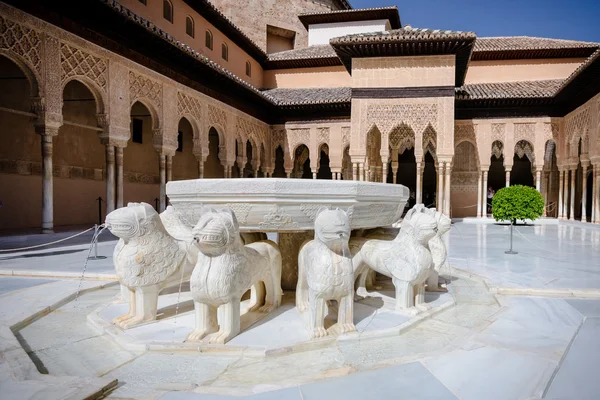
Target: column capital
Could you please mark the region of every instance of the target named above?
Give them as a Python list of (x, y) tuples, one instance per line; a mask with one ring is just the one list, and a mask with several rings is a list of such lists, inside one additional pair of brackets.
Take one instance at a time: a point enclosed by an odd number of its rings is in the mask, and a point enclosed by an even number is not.
[(127, 140), (122, 138), (121, 138), (102, 137), (100, 140), (103, 145), (112, 146), (120, 148), (123, 148), (127, 146)]
[(36, 124), (34, 127), (36, 134), (40, 135), (41, 136), (48, 136), (50, 137), (57, 136), (60, 125)]

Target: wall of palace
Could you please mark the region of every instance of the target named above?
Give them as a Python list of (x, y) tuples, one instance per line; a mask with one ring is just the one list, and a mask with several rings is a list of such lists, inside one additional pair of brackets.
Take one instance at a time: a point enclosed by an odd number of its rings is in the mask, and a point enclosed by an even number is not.
[[(247, 81), (256, 87), (262, 87), (262, 77), (263, 73), (261, 65), (225, 35), (217, 29), (197, 12), (182, 0), (171, 0), (173, 7), (173, 22), (166, 20), (163, 15), (163, 0), (148, 0), (146, 6), (138, 0), (120, 0), (120, 3), (138, 15), (151, 21), (158, 27), (172, 35), (175, 39), (189, 46), (196, 51), (210, 59), (240, 78)], [(194, 37), (189, 36), (186, 32), (186, 19), (189, 16), (193, 18), (194, 26)], [(208, 29), (212, 34), (212, 50), (206, 46), (205, 34)], [(226, 61), (222, 56), (222, 43), (228, 47), (228, 58)], [(246, 61), (250, 61), (252, 69), (251, 76), (246, 76)]]
[(295, 48), (303, 48), (308, 46), (308, 33), (306, 29), (298, 18), (298, 14), (309, 13), (321, 13), (337, 10), (339, 6), (336, 1), (330, 0), (255, 0), (250, 7), (247, 2), (235, 0), (213, 0), (212, 3), (218, 8), (238, 27), (265, 51), (267, 50), (267, 25), (295, 32)]
[(542, 80), (565, 79), (586, 59), (583, 58), (561, 58), (557, 59), (494, 60), (484, 61), (470, 61), (465, 82), (466, 84), (500, 82), (510, 82)]
[[(98, 206), (95, 200), (100, 196), (109, 203), (105, 212), (130, 201), (144, 201), (152, 204), (159, 197), (161, 207), (165, 207), (164, 186), (167, 180), (203, 176), (205, 163), (209, 174), (224, 176), (236, 163), (236, 141), (250, 142), (256, 149), (256, 162), (263, 171), (271, 171), (270, 134), (268, 125), (235, 109), (20, 11), (0, 2), (0, 25), (5, 33), (0, 40), (0, 117), (0, 185), (7, 189), (1, 193), (0, 230), (39, 227), (40, 221), (56, 225), (92, 224), (96, 222)], [(142, 120), (141, 137), (133, 140), (133, 118)], [(42, 203), (53, 204), (54, 214), (40, 211)], [(42, 190), (42, 182), (48, 182), (53, 189), (52, 195)], [(182, 132), (182, 151), (178, 151), (178, 131)], [(44, 162), (51, 169), (44, 175)]]
[(352, 86), (361, 88), (386, 87), (408, 87), (431, 86), (454, 86), (455, 78), (455, 55), (446, 55), (444, 56), (380, 57), (376, 58), (356, 58), (352, 60)]
[(264, 75), (263, 84), (265, 89), (276, 88), (307, 88), (330, 87), (349, 87), (352, 83), (352, 78), (344, 66), (330, 66), (328, 67), (304, 68), (297, 68), (270, 70), (265, 70)]

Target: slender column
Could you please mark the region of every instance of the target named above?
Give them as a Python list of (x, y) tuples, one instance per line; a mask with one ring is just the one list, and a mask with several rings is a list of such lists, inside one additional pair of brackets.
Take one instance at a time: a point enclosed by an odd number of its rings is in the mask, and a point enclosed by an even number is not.
[(541, 193), (541, 176), (542, 170), (540, 169), (536, 169), (536, 180), (535, 184), (536, 186), (536, 190)]
[(482, 203), (482, 215), (483, 217), (487, 217), (488, 213), (487, 212), (488, 207), (487, 202), (488, 180), (488, 170), (484, 170), (483, 172)]
[(558, 214), (557, 214), (559, 219), (563, 219), (564, 217), (564, 170), (560, 168), (559, 173), (559, 189), (558, 210)]
[(352, 166), (353, 180), (356, 181), (358, 180), (358, 163), (352, 163)]
[(597, 174), (598, 166), (596, 165), (592, 165), (592, 214), (591, 219), (592, 223), (596, 223), (597, 221), (597, 212), (598, 202), (597, 195), (598, 191), (597, 178)]
[(313, 179), (316, 180), (317, 178), (317, 174), (318, 173), (314, 172), (311, 174), (313, 175)]
[(359, 180), (364, 182), (365, 178), (364, 163), (359, 163)]
[(510, 186), (511, 168), (507, 168), (505, 171), (505, 187), (509, 187)]
[(594, 218), (597, 224), (600, 223), (600, 162), (594, 168), (595, 177), (594, 182), (594, 197), (595, 201), (594, 214)]
[(42, 166), (42, 228), (42, 233), (53, 233), (53, 157), (52, 159), (53, 149), (52, 135), (41, 135)]
[(422, 164), (421, 162), (417, 162), (416, 165), (416, 195), (415, 193), (416, 204), (421, 204), (422, 202), (422, 181), (423, 177)]
[(166, 156), (162, 154), (159, 154), (159, 169), (160, 183), (159, 206), (159, 212), (163, 212), (165, 210), (166, 206)]
[(570, 213), (569, 220), (574, 220), (575, 202), (575, 188), (576, 171), (575, 169), (571, 169), (571, 173), (570, 186), (571, 190), (570, 207)]
[(106, 214), (112, 212), (115, 208), (115, 146), (108, 144), (106, 146)]
[(197, 159), (198, 165), (198, 177), (201, 179), (205, 178), (204, 177), (204, 163), (201, 158)]
[(388, 165), (387, 163), (384, 163), (382, 167), (382, 183), (387, 183), (387, 179)]
[(546, 217), (547, 215), (547, 209), (549, 197), (549, 192), (550, 174), (547, 172), (544, 173), (543, 190), (544, 207), (543, 216)]
[(124, 195), (123, 174), (124, 176), (123, 167), (123, 147), (117, 146), (115, 149), (116, 173), (116, 207), (119, 208), (123, 207), (124, 200)]
[(444, 187), (445, 191), (444, 198), (445, 203), (444, 212), (447, 216), (450, 216), (451, 210), (451, 163), (446, 161), (445, 166), (445, 180)]
[(398, 162), (392, 162), (392, 168), (393, 180), (393, 184), (396, 184), (397, 182), (397, 176), (398, 166), (399, 168)]
[(482, 172), (480, 169), (478, 172), (478, 181), (477, 202), (477, 216), (478, 218), (482, 217)]
[(443, 212), (443, 191), (444, 183), (443, 185), (444, 173), (444, 163), (439, 162), (438, 167), (438, 177), (437, 182), (436, 205), (436, 209), (442, 212)]
[(166, 182), (169, 182), (173, 180), (172, 177), (172, 156), (168, 155), (166, 157)]
[(587, 210), (586, 212), (587, 204), (587, 180), (586, 178), (588, 165), (582, 165), (582, 198), (581, 196), (582, 202), (582, 207), (581, 222), (587, 222)]

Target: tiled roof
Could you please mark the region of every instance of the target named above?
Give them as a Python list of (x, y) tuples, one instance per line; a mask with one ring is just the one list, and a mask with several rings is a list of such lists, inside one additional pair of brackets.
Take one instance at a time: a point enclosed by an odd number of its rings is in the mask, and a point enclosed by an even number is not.
[(587, 57), (597, 49), (599, 48), (600, 44), (591, 42), (522, 36), (516, 37), (500, 37), (478, 38), (475, 42), (472, 59), (477, 60), (504, 59), (535, 58), (580, 57)]
[(272, 100), (276, 105), (283, 106), (298, 105), (321, 104), (346, 103), (351, 101), (351, 89), (348, 87), (342, 87), (338, 88), (301, 88), (297, 89), (287, 88), (280, 88), (264, 90), (263, 94)]
[(538, 49), (595, 48), (599, 47), (598, 43), (558, 39), (534, 37), (522, 36), (514, 37), (481, 37), (477, 38), (474, 48), (474, 52), (487, 51), (527, 50)]
[(420, 41), (443, 40), (475, 39), (476, 35), (472, 32), (468, 32), (445, 30), (435, 30), (423, 28), (414, 28), (407, 26), (408, 27), (398, 29), (380, 32), (362, 33), (348, 35), (331, 39), (330, 42), (333, 45), (356, 44), (361, 43), (381, 43), (403, 41)]
[(327, 58), (339, 58), (329, 43), (323, 45), (315, 45), (304, 48), (302, 48), (274, 53), (268, 55), (268, 61), (295, 60), (304, 59)]
[(342, 22), (377, 20), (386, 19), (390, 21), (391, 28), (396, 29), (401, 28), (401, 22), (397, 6), (391, 6), (389, 7), (367, 8), (358, 9), (338, 10), (327, 12), (320, 12), (299, 14), (298, 17), (303, 24), (308, 29), (308, 25), (315, 24)]
[(541, 80), (537, 81), (503, 82), (501, 83), (487, 83), (467, 84), (456, 89), (456, 100), (513, 99), (534, 98), (552, 98), (564, 80)]
[(565, 80), (563, 82), (560, 89), (562, 89), (567, 86), (574, 80), (589, 66), (593, 63), (600, 59), (600, 48), (590, 56)]

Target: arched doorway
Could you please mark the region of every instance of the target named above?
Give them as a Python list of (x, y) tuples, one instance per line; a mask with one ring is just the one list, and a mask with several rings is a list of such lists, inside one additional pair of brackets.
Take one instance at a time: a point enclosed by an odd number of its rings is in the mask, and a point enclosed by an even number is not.
[(221, 156), (220, 151), (221, 146), (220, 143), (220, 137), (217, 131), (214, 127), (211, 127), (208, 134), (209, 142), (209, 154), (205, 163), (204, 168), (204, 174), (205, 178), (224, 178), (224, 167), (221, 162), (220, 157)]
[(257, 177), (265, 177), (266, 161), (266, 155), (265, 148), (263, 143), (261, 143), (260, 146), (259, 163), (260, 161), (258, 168), (258, 173)]
[(286, 176), (284, 157), (284, 151), (281, 145), (280, 145), (276, 148), (275, 153), (275, 166), (273, 174), (273, 177), (281, 178), (285, 178)]
[(294, 166), (292, 174), (293, 178), (309, 179), (313, 179), (310, 164), (310, 154), (309, 150), (307, 146), (302, 144), (295, 149), (294, 156)]
[(332, 179), (332, 173), (330, 168), (329, 149), (327, 144), (322, 144), (319, 150), (320, 155), (318, 165), (317, 179)]
[(137, 101), (131, 106), (131, 119), (130, 128), (131, 136), (123, 152), (124, 184), (124, 204), (131, 202), (145, 202), (157, 207), (157, 202), (160, 195), (160, 184), (158, 154), (153, 146), (153, 128), (156, 123), (153, 119), (153, 115), (148, 107), (141, 102)]
[(255, 177), (254, 164), (254, 155), (255, 157), (254, 150), (252, 144), (249, 139), (248, 141), (247, 139), (246, 146), (246, 163), (243, 170), (242, 175), (242, 177), (247, 177), (251, 178)]
[(351, 158), (349, 154), (349, 145), (344, 148), (342, 160), (342, 169), (341, 180), (353, 180), (352, 165)]
[(456, 146), (455, 151), (452, 172), (451, 188), (452, 192), (459, 192), (460, 195), (451, 194), (452, 217), (477, 217), (478, 191), (477, 187), (479, 171), (479, 164), (477, 156), (477, 152), (474, 144), (468, 141), (463, 141)]
[(515, 151), (513, 159), (513, 164), (510, 182), (511, 185), (521, 185), (535, 187), (532, 169), (533, 155), (533, 147), (527, 140), (520, 140), (515, 146)]
[(104, 211), (99, 217), (98, 212), (98, 197), (103, 198), (106, 202), (106, 179), (101, 172), (106, 166), (105, 146), (101, 144), (98, 134), (102, 129), (98, 128), (97, 113), (101, 111), (102, 106), (98, 107), (97, 99), (89, 88), (78, 80), (70, 80), (63, 89), (63, 105), (62, 109), (63, 123), (54, 139), (54, 148), (53, 161), (54, 169), (61, 171), (60, 176), (54, 176), (54, 225), (86, 225), (96, 223), (105, 216)]
[[(0, 187), (5, 189), (0, 192), (0, 230), (11, 230), (25, 228), (39, 228), (42, 223), (42, 161), (40, 136), (36, 133), (30, 116), (31, 102), (31, 96), (37, 94), (37, 85), (30, 73), (26, 74), (17, 64), (7, 57), (0, 56), (0, 105), (3, 109), (0, 113)], [(18, 188), (18, 190), (6, 190), (9, 188)]]
[(374, 125), (367, 135), (366, 149), (367, 155), (365, 168), (367, 181), (378, 182), (382, 181), (382, 169), (383, 165), (381, 155), (381, 133), (377, 127)]
[(409, 208), (413, 207), (416, 201), (415, 194), (416, 196), (416, 161), (414, 147), (404, 150), (398, 154), (398, 169), (396, 183), (406, 186), (410, 191), (410, 195), (408, 203)]
[(240, 164), (242, 164), (241, 157), (244, 152), (244, 147), (243, 149), (244, 144), (242, 140), (240, 139), (236, 139), (235, 144), (235, 160), (231, 170), (231, 178), (239, 178), (242, 176)]
[(490, 186), (495, 193), (502, 188), (506, 186), (506, 178), (504, 162), (505, 161), (503, 151), (504, 153), (504, 144), (500, 141), (494, 141), (492, 144), (491, 156), (490, 161), (490, 165), (488, 173), (488, 187), (482, 189), (487, 193)]
[(552, 140), (548, 140), (545, 145), (542, 191), (544, 196), (546, 211), (546, 216), (551, 217), (558, 217), (558, 212), (559, 182), (559, 173), (556, 155), (556, 143)]
[(593, 171), (588, 169), (587, 176), (584, 178), (587, 179), (586, 185), (586, 222), (591, 222), (593, 203)]
[(194, 179), (198, 177), (197, 162), (193, 153), (194, 141), (194, 133), (193, 128), (188, 118), (182, 117), (179, 122), (178, 127), (178, 147), (173, 160), (172, 180), (177, 180)]
[(437, 181), (436, 166), (435, 160), (433, 156), (430, 151), (426, 151), (424, 159), (423, 182), (423, 204), (427, 207), (431, 208), (436, 206), (436, 189)]

